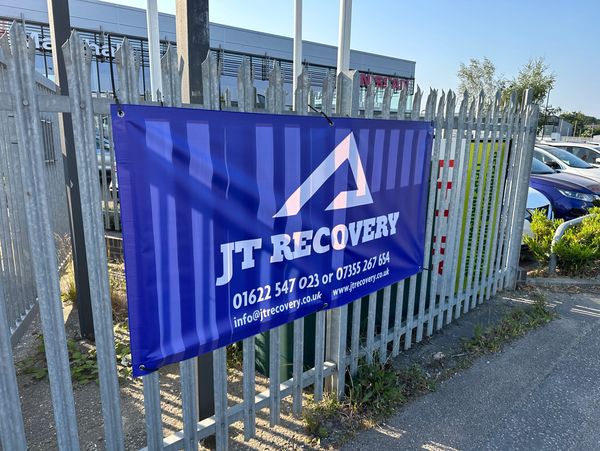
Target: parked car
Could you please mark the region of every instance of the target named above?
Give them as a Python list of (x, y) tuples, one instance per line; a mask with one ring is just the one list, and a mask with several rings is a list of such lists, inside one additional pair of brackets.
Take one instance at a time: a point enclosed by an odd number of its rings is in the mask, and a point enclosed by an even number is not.
[(551, 168), (559, 171), (586, 177), (594, 180), (600, 183), (600, 168), (594, 166), (581, 159), (565, 150), (555, 147), (540, 144), (536, 144), (534, 151), (534, 157), (542, 162)]
[(595, 200), (600, 198), (600, 183), (588, 178), (564, 172), (558, 172), (543, 163), (534, 157), (531, 171), (530, 186), (540, 192), (549, 199), (554, 213), (554, 217), (569, 220), (587, 214), (588, 210), (592, 207)]
[(543, 211), (550, 220), (554, 217), (552, 206), (550, 200), (542, 193), (534, 188), (530, 187), (529, 186), (523, 232), (523, 236), (533, 236), (531, 229), (531, 222), (533, 213), (537, 210)]
[(596, 143), (587, 143), (565, 142), (548, 142), (543, 145), (562, 149), (578, 157), (586, 162), (596, 166), (600, 166), (600, 146)]

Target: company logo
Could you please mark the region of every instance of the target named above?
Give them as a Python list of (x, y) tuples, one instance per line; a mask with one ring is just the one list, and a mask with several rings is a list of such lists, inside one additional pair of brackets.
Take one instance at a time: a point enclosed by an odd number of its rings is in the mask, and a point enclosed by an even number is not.
[[(94, 42), (92, 42), (88, 39), (83, 39), (88, 45), (90, 49), (96, 57), (101, 57), (105, 58), (114, 57), (116, 53), (117, 48), (113, 47), (109, 49), (108, 44), (100, 45)], [(29, 37), (33, 43), (35, 49), (39, 50), (43, 50), (51, 52), (53, 49), (51, 38), (47, 36), (42, 37), (38, 32), (30, 32)]]
[(282, 207), (273, 217), (277, 218), (297, 215), (306, 203), (336, 171), (344, 162), (348, 161), (352, 173), (355, 179), (357, 190), (340, 192), (325, 210), (336, 210), (365, 205), (373, 203), (373, 199), (367, 182), (364, 169), (362, 164), (353, 133), (351, 133), (338, 144), (335, 148), (286, 201)]

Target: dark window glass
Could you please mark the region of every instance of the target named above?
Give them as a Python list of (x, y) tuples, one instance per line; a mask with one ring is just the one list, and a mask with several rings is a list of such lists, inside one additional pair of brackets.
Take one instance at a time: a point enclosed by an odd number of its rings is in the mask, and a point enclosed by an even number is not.
[(531, 174), (551, 174), (555, 172), (555, 171), (536, 158), (534, 158), (532, 164)]

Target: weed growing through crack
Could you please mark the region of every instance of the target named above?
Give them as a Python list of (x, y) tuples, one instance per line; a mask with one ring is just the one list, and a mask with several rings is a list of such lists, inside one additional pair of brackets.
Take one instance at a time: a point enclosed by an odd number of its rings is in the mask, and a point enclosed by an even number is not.
[(319, 442), (325, 438), (338, 445), (350, 438), (360, 429), (372, 426), (393, 413), (395, 409), (404, 404), (410, 399), (436, 389), (436, 383), (420, 365), (416, 364), (396, 371), (389, 362), (368, 364), (363, 361), (359, 365), (357, 374), (353, 376), (348, 374), (344, 400), (339, 401), (331, 397), (325, 397), (323, 401), (319, 403), (310, 402), (304, 411), (303, 417), (305, 426), (308, 432)]
[(399, 385), (398, 375), (388, 362), (381, 364), (363, 364), (359, 365), (356, 376), (349, 375), (349, 383), (347, 387), (348, 400), (353, 411), (357, 413), (366, 413), (371, 414), (375, 413), (379, 415), (386, 416), (390, 414), (394, 407), (405, 402), (406, 398), (403, 392), (403, 386)]
[(474, 331), (474, 336), (463, 343), (464, 352), (474, 355), (497, 352), (501, 350), (504, 345), (549, 322), (556, 317), (554, 312), (549, 309), (545, 298), (541, 294), (535, 293), (533, 304), (527, 307), (515, 309), (504, 317), (499, 325), (485, 330), (481, 325), (476, 325)]
[(303, 418), (306, 429), (309, 433), (318, 440), (328, 437), (331, 433), (333, 424), (331, 420), (337, 417), (343, 412), (343, 405), (333, 396), (326, 394), (321, 402), (317, 403), (311, 400), (303, 412)]
[(414, 364), (409, 367), (398, 370), (398, 381), (403, 387), (403, 391), (406, 398), (412, 398), (426, 393), (435, 391), (437, 388), (437, 381), (418, 364)]

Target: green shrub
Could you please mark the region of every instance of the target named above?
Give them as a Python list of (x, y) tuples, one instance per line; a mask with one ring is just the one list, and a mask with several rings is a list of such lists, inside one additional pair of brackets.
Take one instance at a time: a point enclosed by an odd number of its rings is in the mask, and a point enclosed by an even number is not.
[(564, 222), (562, 219), (558, 220), (554, 220), (548, 219), (544, 212), (537, 210), (532, 213), (531, 225), (532, 237), (526, 235), (523, 239), (524, 243), (528, 246), (535, 259), (543, 265), (547, 265), (550, 255), (552, 239), (558, 226)]
[[(557, 263), (560, 269), (566, 273), (576, 274), (594, 265), (600, 258), (600, 215), (585, 218), (582, 223), (567, 230), (563, 236), (556, 244), (554, 250), (557, 256)], [(594, 208), (592, 211), (600, 209)]]
[(348, 386), (348, 396), (350, 404), (355, 411), (370, 411), (385, 416), (390, 414), (394, 407), (405, 402), (406, 398), (403, 392), (404, 386), (400, 384), (397, 372), (393, 369), (389, 363), (381, 364), (372, 363), (374, 364), (360, 364), (356, 376), (350, 376)]
[[(580, 224), (568, 228), (555, 246), (554, 250), (557, 257), (557, 266), (564, 274), (581, 275), (581, 271), (589, 269), (597, 265), (600, 260), (600, 207), (592, 207), (590, 211), (590, 216), (585, 218)], [(529, 248), (535, 259), (543, 265), (548, 264), (553, 236), (558, 226), (563, 223), (563, 220), (550, 220), (541, 212), (535, 211), (532, 216), (531, 229), (534, 237), (524, 237), (524, 242)]]

